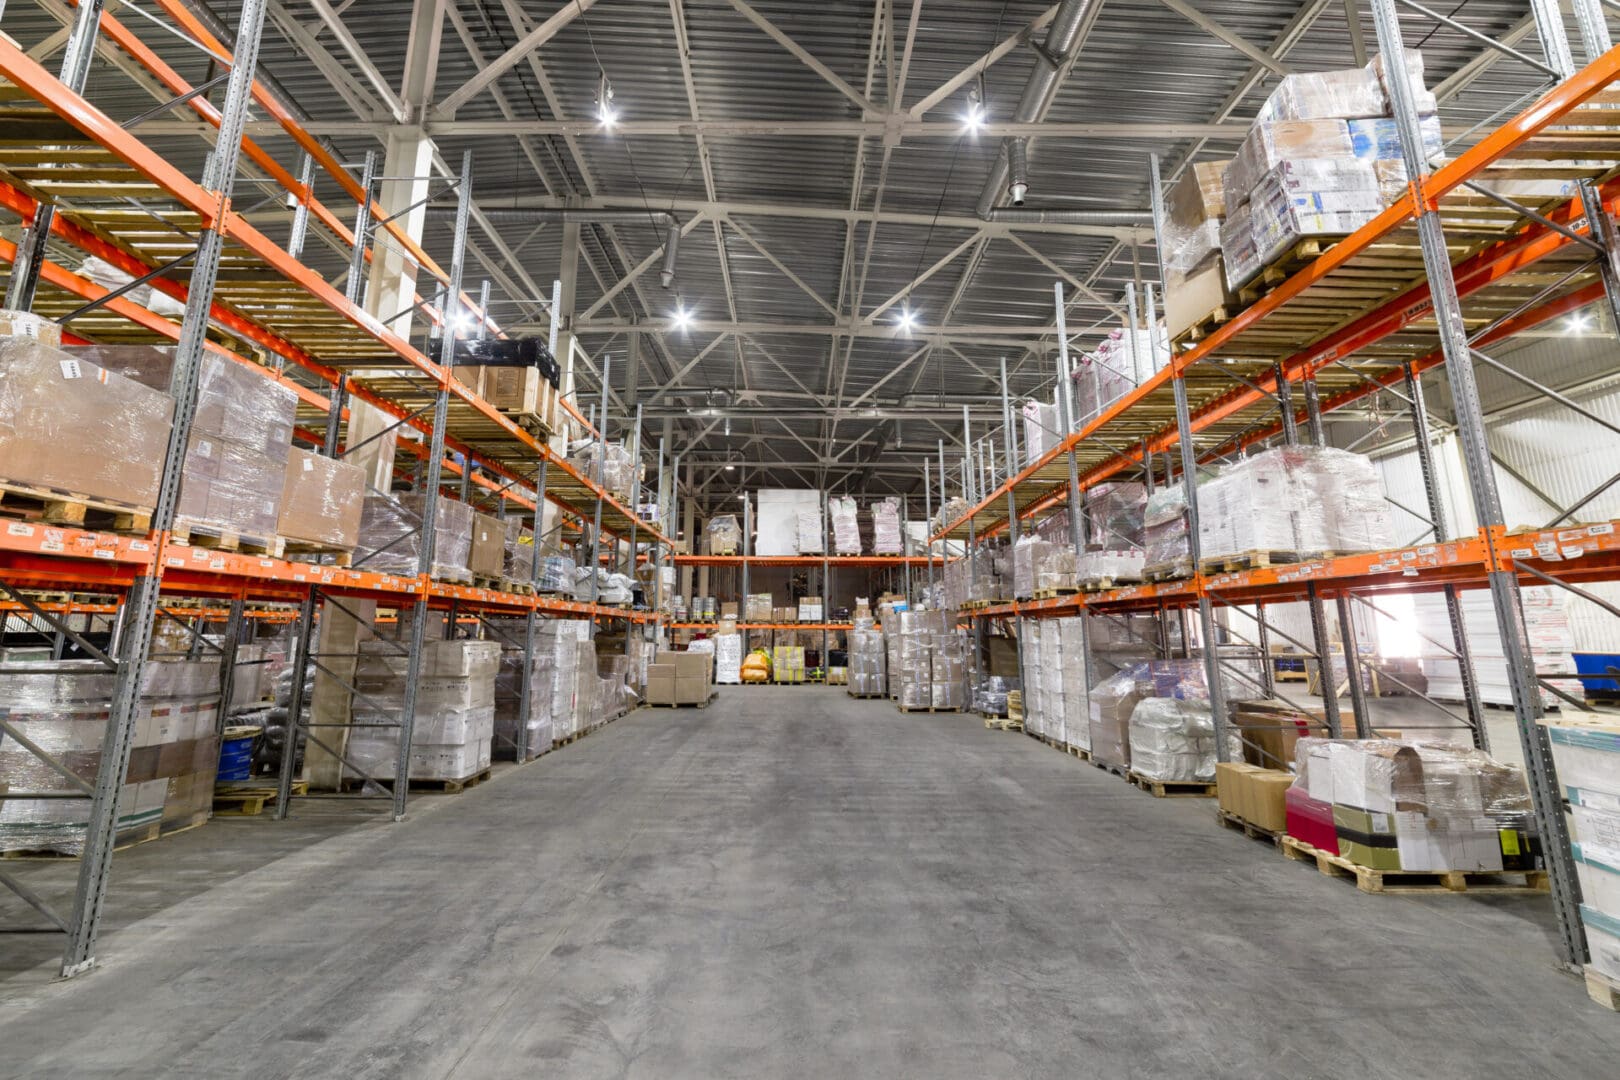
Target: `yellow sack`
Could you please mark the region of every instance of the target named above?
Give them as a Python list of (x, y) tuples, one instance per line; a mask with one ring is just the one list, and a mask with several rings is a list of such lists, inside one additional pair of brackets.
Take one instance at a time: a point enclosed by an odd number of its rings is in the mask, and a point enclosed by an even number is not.
[(740, 670), (741, 680), (746, 683), (761, 683), (768, 682), (770, 677), (770, 660), (768, 654), (761, 650), (754, 650), (749, 653), (742, 664)]

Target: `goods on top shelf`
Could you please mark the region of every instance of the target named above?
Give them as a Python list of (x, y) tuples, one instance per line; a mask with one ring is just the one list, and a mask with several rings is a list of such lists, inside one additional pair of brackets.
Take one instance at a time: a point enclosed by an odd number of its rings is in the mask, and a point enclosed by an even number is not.
[[(276, 528), (277, 535), (289, 541), (338, 550), (352, 550), (358, 542), (365, 489), (365, 471), (339, 459), (327, 457), (292, 447), (287, 460)], [(526, 565), (523, 576), (527, 580)]]
[[(420, 493), (385, 495), (373, 493), (365, 497), (361, 518), (359, 542), (354, 563), (356, 569), (407, 576), (416, 576), (424, 531), (422, 526), (426, 497)], [(472, 576), (468, 566), (471, 549), (474, 512), (469, 505), (441, 496), (435, 500), (434, 558), (429, 574), (436, 579), (469, 584)]]
[(1076, 427), (1084, 426), (1167, 364), (1170, 358), (1169, 341), (1162, 327), (1157, 325), (1151, 328), (1139, 328), (1133, 332), (1127, 328), (1112, 329), (1095, 350), (1078, 358), (1072, 377)]
[(1156, 490), (1148, 499), (1144, 508), (1144, 570), (1157, 578), (1170, 578), (1190, 576), (1192, 571), (1189, 543), (1189, 523), (1185, 487), (1179, 482)]
[(742, 530), (735, 515), (724, 514), (710, 518), (705, 529), (705, 538), (708, 554), (737, 554), (742, 552), (741, 539)]
[(832, 497), (829, 501), (829, 509), (834, 536), (834, 552), (840, 554), (859, 554), (861, 549), (858, 508), (853, 497)]
[[(1487, 590), (1468, 590), (1457, 594), (1464, 628), (1474, 663), (1475, 680), (1481, 701), (1491, 705), (1513, 705), (1513, 699), (1492, 600)], [(1532, 662), (1537, 673), (1573, 672), (1573, 635), (1565, 607), (1563, 590), (1550, 586), (1530, 586), (1520, 589), (1522, 610)], [(1459, 663), (1442, 650), (1452, 646), (1451, 626), (1444, 598), (1431, 594), (1417, 594), (1412, 600), (1423, 655), (1422, 670), (1430, 696), (1449, 701), (1462, 701), (1463, 695)], [(1543, 708), (1558, 708), (1561, 700), (1544, 686), (1537, 684)], [(1561, 690), (1579, 696), (1577, 681), (1566, 680), (1555, 683)]]
[(900, 504), (897, 499), (890, 497), (877, 502), (872, 508), (873, 526), (873, 552), (882, 555), (900, 555), (904, 553), (904, 542), (902, 529)]
[(600, 444), (594, 439), (585, 439), (576, 443), (568, 455), (568, 463), (587, 480), (599, 484), (611, 495), (622, 502), (627, 502), (643, 480), (643, 467), (640, 462), (632, 460), (630, 453), (620, 442), (612, 441)]
[(1061, 442), (1064, 433), (1061, 428), (1059, 409), (1055, 404), (1031, 400), (1024, 403), (1021, 409), (1023, 420), (1023, 439), (1025, 451), (1025, 464), (1031, 464)]

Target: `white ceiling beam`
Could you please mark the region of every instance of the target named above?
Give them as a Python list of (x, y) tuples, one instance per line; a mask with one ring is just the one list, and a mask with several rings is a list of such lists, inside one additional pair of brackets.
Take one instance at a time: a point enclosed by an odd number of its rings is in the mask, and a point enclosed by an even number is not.
[(964, 240), (949, 252), (915, 277), (903, 288), (880, 303), (863, 317), (865, 322), (871, 322), (889, 308), (909, 296), (914, 289), (930, 279), (983, 239), (982, 234), (977, 232)]
[(1159, 0), (1159, 2), (1211, 35), (1229, 45), (1256, 63), (1264, 66), (1280, 76), (1291, 74), (1293, 70), (1270, 52), (1254, 45), (1216, 21), (1184, 0)]
[(1096, 292), (1085, 282), (1070, 273), (1016, 235), (1009, 235), (1007, 239), (1041, 264), (1044, 268), (1057, 275), (1098, 304), (1122, 316), (1126, 316), (1126, 310), (1117, 303), (1109, 301)]
[(915, 119), (921, 118), (964, 85), (980, 75), (1012, 51), (1029, 40), (1033, 32), (1050, 24), (1059, 8), (1060, 4), (1053, 4), (1034, 20), (1012, 35), (1004, 39), (988, 52), (947, 80), (919, 101), (909, 110), (908, 115)]
[(412, 119), (400, 98), (346, 25), (341, 15), (334, 11), (326, 0), (308, 0), (309, 4), (321, 18), (351, 61), (356, 65), (392, 115), (403, 124)]
[(777, 27), (743, 0), (729, 0), (732, 6), (757, 28), (770, 37), (806, 66), (812, 70), (831, 86), (867, 112), (881, 112), (871, 100), (856, 90), (792, 38)]
[[(583, 322), (597, 313), (615, 297), (631, 285), (646, 271), (661, 260), (667, 244), (662, 243), (623, 276), (616, 284), (579, 316), (579, 321)], [(680, 231), (683, 238), (707, 218), (704, 214), (695, 214), (683, 224)]]
[(453, 117), (456, 111), (491, 85), (509, 70), (535, 53), (571, 22), (596, 4), (598, 0), (569, 0), (554, 14), (528, 31), (507, 51), (492, 61), (474, 76), (440, 101), (433, 109), (435, 115), (447, 118)]
[[(848, 336), (925, 344), (954, 340), (960, 343), (977, 338), (982, 343), (1004, 343), (1012, 340), (1021, 347), (1027, 344), (1026, 339), (1052, 335), (1056, 331), (1053, 325), (990, 324), (965, 326), (916, 326), (909, 335), (896, 326), (845, 321), (838, 323), (782, 323), (759, 321), (730, 322), (723, 320), (693, 319), (687, 329), (692, 333), (726, 333), (752, 336), (763, 335)], [(667, 334), (674, 331), (670, 320), (648, 320), (635, 323), (619, 320), (577, 321), (573, 329), (579, 335), (636, 333)]]
[(725, 223), (731, 227), (733, 231), (803, 292), (836, 318), (839, 314), (838, 309), (828, 301), (753, 237), (733, 219), (725, 218)]

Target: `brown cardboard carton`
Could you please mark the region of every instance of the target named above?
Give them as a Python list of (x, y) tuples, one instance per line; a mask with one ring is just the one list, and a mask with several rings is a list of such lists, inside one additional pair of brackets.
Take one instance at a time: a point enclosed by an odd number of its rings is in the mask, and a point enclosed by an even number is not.
[(1282, 770), (1256, 769), (1246, 777), (1246, 820), (1260, 828), (1279, 833), (1286, 831), (1285, 794), (1295, 779), (1292, 774)]
[(1167, 193), (1165, 203), (1166, 216), (1172, 224), (1185, 228), (1195, 228), (1207, 221), (1225, 217), (1225, 208), (1222, 179), (1227, 162), (1200, 162), (1186, 171)]
[(671, 665), (678, 680), (696, 678), (712, 682), (713, 654), (702, 652), (679, 652), (660, 650), (657, 655), (655, 665)]
[(364, 496), (365, 475), (363, 470), (339, 459), (329, 458), (297, 448), (291, 448), (286, 468), (277, 527), (277, 534), (286, 539), (351, 551), (357, 543)]
[(174, 405), (168, 395), (28, 338), (0, 338), (0, 479), (138, 507), (155, 506)]
[(1248, 820), (1245, 807), (1249, 775), (1256, 771), (1254, 766), (1241, 762), (1218, 762), (1215, 768), (1218, 806), (1220, 810)]
[(62, 330), (59, 324), (45, 319), (36, 314), (8, 309), (0, 309), (0, 336), (34, 340), (51, 347), (60, 347)]
[(721, 602), (719, 615), (723, 619), (729, 618), (734, 620), (739, 617), (739, 604), (736, 602)]
[(504, 566), (506, 525), (502, 520), (481, 513), (473, 512), (472, 542), (467, 568), (475, 575), (481, 577), (502, 578)]
[(707, 700), (710, 692), (711, 683), (705, 678), (700, 676), (678, 676), (675, 681), (675, 700), (677, 704), (701, 704)]
[(1283, 767), (1294, 760), (1294, 747), (1300, 737), (1326, 738), (1329, 734), (1324, 716), (1317, 710), (1302, 711), (1280, 700), (1240, 702), (1236, 707), (1234, 721), (1245, 744), (1245, 757), (1252, 764), (1268, 769)]
[(1220, 308), (1232, 304), (1232, 298), (1226, 287), (1226, 277), (1223, 261), (1218, 253), (1193, 273), (1185, 275), (1169, 272), (1164, 291), (1165, 320), (1169, 338), (1174, 339)]

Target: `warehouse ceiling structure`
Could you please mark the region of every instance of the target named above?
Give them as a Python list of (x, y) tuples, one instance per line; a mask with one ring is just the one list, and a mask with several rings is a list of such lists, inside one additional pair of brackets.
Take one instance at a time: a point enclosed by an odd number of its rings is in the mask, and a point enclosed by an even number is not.
[[(1006, 362), (1013, 399), (1051, 390), (1059, 321), (1053, 289), (1060, 282), (1070, 344), (1085, 350), (1123, 321), (1127, 292), (1157, 278), (1149, 208), (1149, 155), (1158, 155), (1167, 181), (1195, 162), (1230, 157), (1266, 95), (1284, 73), (1365, 64), (1375, 35), (1364, 0), (986, 0), (413, 0), (271, 0), (258, 71), (286, 108), (349, 163), (414, 161), (450, 177), (468, 151), (473, 161), (472, 281), (489, 281), (493, 317), (510, 333), (549, 334), (554, 279), (567, 279), (559, 325), (582, 346), (575, 371), (581, 412), (600, 401), (601, 371), (609, 371), (609, 434), (621, 434), (639, 406), (649, 446), (661, 438), (695, 470), (694, 488), (713, 501), (761, 484), (918, 493), (923, 462), (960, 440), (966, 403), (978, 436), (999, 425), (1000, 364)], [(1409, 42), (1421, 46), (1453, 148), (1524, 105), (1548, 80), (1508, 51), (1540, 52), (1523, 0), (1465, 0), (1448, 8), (1449, 26), (1410, 12)], [(228, 43), (238, 5), (217, 0), (110, 0), (106, 7), (195, 86), (219, 76), (219, 64), (155, 15), (184, 10)], [(35, 58), (54, 64), (74, 8), (61, 0), (14, 0), (6, 25)], [(142, 136), (188, 165), (199, 160), (215, 131), (176, 105), (141, 121)], [(161, 103), (171, 97), (104, 37), (91, 83), (133, 79)], [(284, 162), (298, 159), (282, 128), (256, 107), (248, 133)], [(348, 251), (329, 248), (304, 253), (334, 283), (347, 273)], [(448, 250), (453, 222), (427, 214), (423, 246), (431, 253)], [(285, 229), (285, 213), (272, 212), (265, 227)]]

